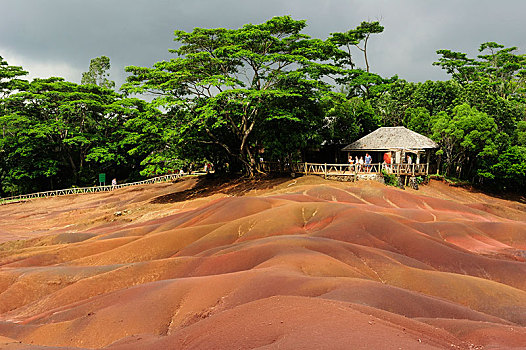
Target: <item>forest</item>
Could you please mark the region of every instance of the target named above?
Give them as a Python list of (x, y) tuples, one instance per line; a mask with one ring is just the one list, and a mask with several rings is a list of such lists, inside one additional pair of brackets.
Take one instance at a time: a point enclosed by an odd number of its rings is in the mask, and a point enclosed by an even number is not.
[[(379, 22), (364, 22), (344, 33), (332, 33), (325, 39), (313, 38), (303, 33), (307, 22), (282, 15), (260, 24), (247, 24), (238, 29), (196, 28), (189, 32), (176, 30), (172, 59), (155, 63), (152, 67), (126, 66), (127, 80), (118, 90), (109, 78), (110, 58), (103, 56), (94, 58), (79, 84), (57, 77), (28, 81), (23, 67), (13, 66), (0, 57), (0, 196), (97, 184), (97, 173), (105, 173), (122, 181), (130, 181), (213, 163), (218, 172), (241, 173), (248, 177), (257, 176), (260, 159), (283, 162), (308, 161), (306, 154), (313, 150), (339, 148), (382, 126), (403, 126), (434, 139), (440, 146), (433, 158), (440, 174), (492, 190), (522, 193), (526, 190), (526, 56), (515, 47), (506, 47), (494, 42), (481, 43), (477, 57), (445, 49), (438, 49), (436, 62), (429, 62), (448, 72), (449, 81), (409, 82), (398, 76), (384, 77), (373, 72), (367, 47), (368, 43), (385, 30)], [(357, 66), (357, 56), (364, 62), (364, 67)]]

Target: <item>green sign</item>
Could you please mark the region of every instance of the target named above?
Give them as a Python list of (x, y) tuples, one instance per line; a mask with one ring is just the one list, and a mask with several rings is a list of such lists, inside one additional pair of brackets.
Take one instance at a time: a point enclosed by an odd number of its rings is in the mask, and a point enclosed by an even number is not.
[(99, 182), (101, 183), (105, 183), (106, 181), (106, 174), (104, 173), (100, 173), (99, 176)]

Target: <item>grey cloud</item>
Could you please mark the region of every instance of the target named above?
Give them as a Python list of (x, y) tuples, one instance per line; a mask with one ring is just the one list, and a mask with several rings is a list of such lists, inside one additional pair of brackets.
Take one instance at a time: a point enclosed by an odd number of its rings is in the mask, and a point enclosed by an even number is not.
[[(431, 63), (437, 59), (435, 51), (444, 47), (476, 55), (479, 44), (486, 41), (497, 41), (508, 46), (526, 47), (521, 15), (526, 12), (526, 2), (515, 0), (497, 2), (486, 0), (397, 0), (317, 0), (263, 1), (229, 0), (218, 1), (208, 0), (181, 1), (155, 0), (148, 1), (118, 0), (109, 1), (95, 0), (0, 0), (2, 19), (0, 23), (0, 57), (3, 49), (26, 62), (54, 67), (70, 66), (68, 79), (79, 82), (81, 71), (87, 70), (91, 58), (103, 55), (110, 57), (112, 65), (112, 77), (120, 85), (125, 79), (124, 67), (130, 65), (151, 66), (154, 62), (172, 57), (167, 50), (174, 47), (173, 34), (174, 29), (191, 30), (195, 27), (217, 27), (236, 28), (246, 23), (260, 23), (273, 16), (289, 14), (298, 19), (307, 19), (306, 33), (315, 37), (326, 38), (331, 32), (344, 31), (355, 27), (363, 20), (381, 20), (386, 31), (370, 40), (371, 65), (374, 71), (387, 76), (397, 75), (408, 80), (447, 79), (446, 75)], [(57, 71), (52, 74), (60, 76), (65, 72)], [(31, 71), (31, 64), (23, 68)]]

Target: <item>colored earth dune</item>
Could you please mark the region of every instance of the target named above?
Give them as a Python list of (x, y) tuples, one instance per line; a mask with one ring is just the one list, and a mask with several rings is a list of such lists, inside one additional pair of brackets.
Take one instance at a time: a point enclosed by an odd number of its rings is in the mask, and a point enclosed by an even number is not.
[(374, 182), (342, 183), (307, 177), (254, 182), (252, 187), (221, 186), (198, 179), (117, 190), (113, 192), (44, 199), (0, 206), (0, 348), (6, 349), (368, 349), (526, 349), (526, 204), (432, 182), (418, 191), (394, 189)]

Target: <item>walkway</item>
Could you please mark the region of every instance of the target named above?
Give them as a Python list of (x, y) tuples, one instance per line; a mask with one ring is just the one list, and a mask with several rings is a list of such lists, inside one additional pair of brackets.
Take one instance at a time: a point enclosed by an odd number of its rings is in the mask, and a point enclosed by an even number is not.
[(0, 205), (15, 203), (29, 200), (35, 198), (62, 196), (66, 195), (75, 194), (90, 193), (111, 191), (120, 188), (139, 185), (173, 181), (183, 176), (188, 176), (191, 174), (186, 174), (182, 175), (178, 174), (170, 174), (136, 182), (120, 184), (114, 186), (110, 185), (78, 188), (73, 188), (58, 190), (40, 192), (29, 194), (0, 198)]

